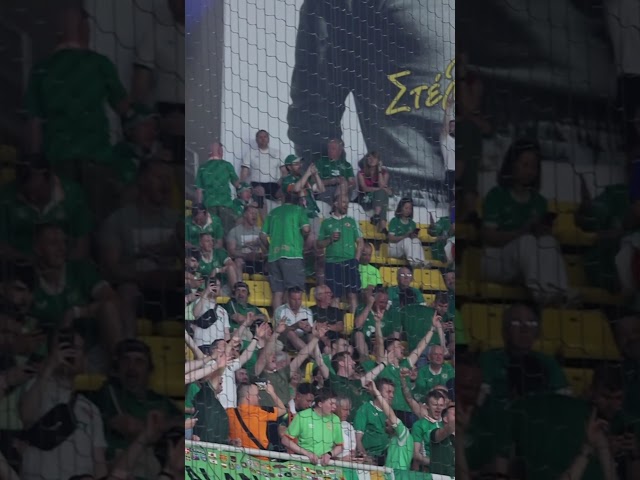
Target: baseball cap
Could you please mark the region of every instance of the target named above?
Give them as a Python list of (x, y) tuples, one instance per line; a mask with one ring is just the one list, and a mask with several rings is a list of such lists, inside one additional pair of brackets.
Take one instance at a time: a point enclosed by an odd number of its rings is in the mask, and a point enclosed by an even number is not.
[(236, 190), (238, 194), (243, 192), (244, 191), (250, 189), (252, 189), (252, 187), (249, 183), (245, 182), (241, 182), (238, 186)]
[(297, 157), (296, 155), (292, 154), (288, 156), (287, 156), (285, 160), (285, 164), (286, 166), (294, 164), (294, 163), (302, 161), (302, 157)]

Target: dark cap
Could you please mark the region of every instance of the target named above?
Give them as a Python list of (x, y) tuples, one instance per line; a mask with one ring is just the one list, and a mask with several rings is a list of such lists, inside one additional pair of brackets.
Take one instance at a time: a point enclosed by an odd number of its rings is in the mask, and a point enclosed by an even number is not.
[(249, 292), (249, 288), (248, 284), (243, 281), (239, 281), (234, 284), (233, 289), (234, 291), (239, 288), (244, 288), (248, 290)]
[(135, 352), (144, 354), (151, 361), (151, 350), (149, 346), (141, 340), (135, 339), (125, 339), (118, 343), (116, 347), (116, 357), (120, 357), (126, 354)]

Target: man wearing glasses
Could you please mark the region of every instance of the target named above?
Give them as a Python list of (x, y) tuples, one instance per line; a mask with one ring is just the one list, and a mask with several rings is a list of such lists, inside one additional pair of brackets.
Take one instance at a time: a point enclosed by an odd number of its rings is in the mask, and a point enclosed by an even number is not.
[(399, 268), (397, 274), (397, 286), (390, 287), (388, 290), (389, 300), (393, 308), (401, 308), (408, 305), (415, 304), (424, 304), (425, 302), (422, 292), (417, 288), (413, 287), (410, 285), (413, 281), (413, 272), (411, 266), (404, 266)]

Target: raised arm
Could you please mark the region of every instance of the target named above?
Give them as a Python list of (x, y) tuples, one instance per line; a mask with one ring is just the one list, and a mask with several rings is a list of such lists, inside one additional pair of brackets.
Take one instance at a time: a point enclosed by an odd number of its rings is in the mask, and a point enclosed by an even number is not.
[(186, 330), (185, 331), (185, 343), (189, 349), (193, 352), (195, 358), (201, 360), (205, 358), (204, 354), (195, 343), (195, 342), (191, 336), (191, 334), (190, 336)]
[(406, 375), (402, 374), (404, 372), (401, 372), (401, 377), (400, 375), (402, 393), (412, 411), (418, 418), (422, 418), (422, 409), (420, 403), (416, 401), (412, 394), (406, 381)]
[(375, 382), (370, 382), (368, 385), (369, 390), (374, 398), (378, 401), (384, 413), (390, 421), (392, 426), (396, 426), (398, 423), (398, 419), (394, 411), (384, 397), (380, 393), (375, 384)]
[(286, 331), (286, 319), (282, 318), (278, 323), (273, 334), (269, 338), (265, 346), (260, 353), (254, 368), (254, 374), (259, 377), (266, 367), (267, 362), (271, 355), (275, 354), (276, 348), (277, 340), (280, 335)]
[(436, 311), (433, 316), (432, 322), (432, 326), (430, 330), (411, 353), (407, 359), (412, 368), (415, 366), (418, 360), (428, 345), (436, 329), (437, 329), (440, 337), (441, 342), (444, 338), (444, 335), (441, 323), (441, 318)]

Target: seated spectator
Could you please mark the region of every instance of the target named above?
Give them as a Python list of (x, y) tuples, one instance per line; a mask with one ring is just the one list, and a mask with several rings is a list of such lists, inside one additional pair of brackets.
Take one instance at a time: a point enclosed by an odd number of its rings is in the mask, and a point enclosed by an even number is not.
[(265, 322), (269, 320), (260, 310), (257, 306), (249, 303), (250, 293), (249, 286), (244, 282), (235, 282), (232, 291), (232, 298), (222, 307), (228, 312), (231, 333), (237, 330), (241, 325), (245, 323), (249, 314), (252, 314), (254, 321), (260, 321)]
[(61, 226), (71, 241), (72, 258), (85, 258), (89, 253), (89, 233), (93, 225), (93, 220), (84, 194), (79, 185), (57, 176), (52, 172), (48, 159), (41, 155), (35, 155), (24, 159), (17, 167), (15, 182), (5, 185), (0, 196), (0, 207), (4, 225), (0, 231), (0, 251), (2, 255), (14, 258), (29, 258), (33, 252), (33, 243), (36, 226), (42, 223), (55, 223)]
[(376, 267), (370, 264), (373, 253), (373, 246), (369, 243), (364, 243), (359, 260), (359, 269), (362, 292), (367, 296), (372, 295), (374, 288), (379, 285), (382, 285), (382, 280), (380, 272)]
[[(111, 376), (100, 389), (92, 395), (92, 399), (101, 412), (104, 424), (107, 443), (107, 458), (109, 462), (116, 460), (144, 430), (147, 414), (151, 411), (157, 411), (175, 423), (181, 420), (182, 415), (170, 398), (153, 391), (149, 386), (154, 367), (149, 346), (137, 339), (127, 339), (118, 344), (114, 357), (114, 368)], [(144, 478), (152, 477), (160, 472), (161, 468), (151, 448), (141, 453), (136, 463), (133, 475)]]
[[(439, 334), (432, 339), (431, 345), (437, 344), (441, 346), (446, 358), (446, 353), (448, 326), (450, 322), (444, 322), (447, 318), (447, 305), (445, 302), (444, 307), (435, 308), (434, 306), (428, 306), (417, 304), (411, 304), (400, 309), (394, 313), (394, 317), (396, 324), (400, 325), (407, 342), (407, 347), (410, 351), (415, 348), (431, 327), (430, 322), (424, 320), (432, 318), (435, 313), (440, 316), (444, 337), (440, 339)], [(427, 363), (427, 359), (424, 354), (418, 361), (417, 366), (422, 369), (423, 365)], [(446, 300), (446, 293), (444, 297)]]
[(356, 431), (356, 453), (358, 457), (363, 457), (368, 456), (372, 458), (374, 463), (381, 466), (385, 464), (386, 457), (391, 438), (387, 429), (387, 415), (384, 411), (380, 402), (381, 397), (389, 404), (393, 401), (395, 390), (394, 382), (386, 378), (381, 378), (376, 381), (376, 387), (378, 392), (373, 399), (361, 405), (357, 411), (354, 420), (354, 427)]
[(358, 223), (354, 218), (347, 216), (349, 200), (346, 196), (336, 196), (334, 202), (331, 216), (323, 220), (318, 237), (317, 246), (318, 250), (324, 250), (324, 261), (325, 281), (334, 294), (333, 306), (338, 306), (341, 298), (346, 295), (350, 305), (350, 312), (354, 313), (356, 309), (360, 288), (360, 279), (358, 265), (358, 259), (362, 250), (363, 240)]
[[(179, 225), (181, 214), (167, 207), (171, 170), (166, 164), (156, 160), (142, 163), (138, 175), (138, 200), (136, 204), (125, 206), (113, 213), (104, 223), (99, 234), (101, 263), (106, 279), (116, 288), (122, 303), (122, 323), (135, 326), (138, 314), (145, 314), (149, 318), (177, 317), (183, 315), (184, 272), (177, 262), (181, 255), (183, 242), (178, 241), (178, 230), (182, 236), (184, 226)], [(151, 315), (153, 302), (163, 306), (157, 315)], [(145, 312), (140, 312), (141, 296), (144, 301)]]
[(366, 211), (374, 211), (370, 222), (376, 227), (376, 231), (386, 233), (387, 221), (387, 214), (389, 203), (389, 198), (392, 193), (389, 183), (389, 174), (387, 170), (383, 168), (382, 163), (378, 152), (372, 151), (367, 154), (359, 163), (360, 169), (357, 176), (358, 182), (359, 198), (359, 202)]
[(230, 187), (232, 184), (236, 189), (239, 185), (239, 179), (232, 164), (223, 159), (224, 152), (222, 143), (216, 142), (212, 144), (209, 159), (199, 167), (196, 176), (196, 203), (204, 203), (210, 214), (219, 217), (224, 228), (224, 232), (227, 233), (235, 226), (235, 216), (232, 208), (233, 200)]
[[(238, 389), (238, 407), (227, 410), (230, 427), (230, 436), (233, 444), (240, 447), (264, 450), (269, 450), (269, 443), (267, 433), (267, 422), (273, 422), (287, 413), (285, 405), (275, 392), (270, 382), (241, 385)], [(260, 406), (260, 392), (261, 388), (269, 395), (275, 404), (275, 408)]]
[(304, 242), (310, 231), (308, 216), (302, 207), (295, 204), (295, 197), (291, 194), (285, 192), (285, 203), (271, 211), (265, 220), (260, 237), (264, 247), (268, 250), (268, 261), (269, 281), (273, 296), (271, 305), (275, 312), (283, 304), (285, 291), (296, 289), (301, 293), (305, 283), (304, 256)]
[(236, 219), (236, 225), (243, 214), (245, 209), (250, 206), (257, 207), (257, 203), (254, 201), (253, 197), (252, 188), (250, 184), (244, 182), (240, 182), (236, 190), (237, 197), (233, 200), (231, 208)]
[(446, 175), (445, 179), (448, 202), (453, 203), (455, 196), (455, 176), (456, 162), (455, 147), (456, 143), (455, 138), (455, 102), (452, 94), (446, 100), (444, 119), (439, 139), (440, 141), (440, 147), (446, 170)]
[(336, 408), (336, 395), (326, 388), (317, 393), (313, 408), (302, 411), (296, 415), (282, 440), (283, 445), (293, 453), (306, 456), (312, 464), (326, 466), (333, 459), (337, 459), (342, 451), (343, 447), (343, 439), (340, 419), (333, 413)]
[(266, 259), (260, 238), (261, 229), (257, 225), (258, 215), (258, 211), (255, 207), (249, 206), (244, 211), (237, 225), (227, 234), (226, 243), (229, 254), (234, 261), (236, 266), (236, 270), (239, 280), (242, 273), (255, 274), (266, 274)]
[(422, 292), (417, 288), (411, 286), (414, 277), (412, 268), (409, 266), (403, 266), (398, 269), (397, 274), (397, 285), (388, 288), (389, 301), (390, 301), (392, 307), (399, 308), (414, 304), (424, 304), (425, 302)]
[(230, 326), (228, 314), (224, 307), (216, 302), (221, 292), (221, 287), (220, 280), (216, 277), (209, 277), (203, 293), (193, 305), (193, 324), (191, 327), (195, 344), (206, 354), (210, 353), (213, 345), (217, 340), (221, 340), (227, 341), (231, 338), (230, 331)]
[(341, 461), (350, 462), (364, 462), (365, 458), (358, 458), (356, 455), (356, 433), (354, 427), (348, 420), (351, 416), (352, 409), (351, 400), (348, 398), (338, 396), (336, 400), (336, 409), (335, 413), (341, 421), (343, 440), (343, 447), (342, 452), (337, 456)]
[(367, 358), (372, 347), (376, 334), (376, 323), (380, 321), (382, 334), (386, 338), (399, 338), (400, 328), (395, 312), (389, 309), (389, 296), (385, 287), (376, 287), (372, 295), (368, 297), (366, 305), (359, 305), (355, 312), (354, 327), (354, 342), (357, 350), (361, 358)]
[(555, 215), (548, 210), (547, 200), (539, 193), (541, 176), (539, 150), (536, 144), (527, 140), (519, 140), (512, 145), (506, 155), (498, 175), (497, 184), (486, 196), (483, 207), (483, 239), (485, 248), (482, 263), (483, 279), (487, 281), (510, 285), (521, 279), (534, 300), (541, 304), (556, 304), (575, 300), (575, 292), (569, 290), (566, 268), (557, 240), (551, 235)]
[(455, 234), (454, 226), (450, 216), (443, 216), (434, 222), (432, 217), (428, 230), (429, 235), (436, 238), (436, 241), (430, 245), (432, 259), (448, 265), (452, 263), (451, 259), (451, 255), (447, 255), (446, 249), (450, 241)]
[(431, 443), (430, 448), (431, 452), (429, 472), (433, 474), (444, 475), (451, 477), (455, 477), (456, 468), (455, 457), (455, 406), (449, 406), (442, 411), (442, 426), (431, 431), (430, 436)]
[[(310, 308), (315, 323), (327, 323), (327, 334), (323, 341), (325, 347), (329, 345), (331, 341), (339, 337), (344, 330), (344, 312), (339, 308), (333, 305), (333, 294), (330, 288), (326, 285), (321, 285), (316, 287), (315, 292), (316, 304)], [(320, 349), (324, 351), (324, 346)]]
[(235, 285), (239, 278), (237, 273), (235, 264), (225, 249), (221, 248), (215, 248), (213, 237), (207, 233), (200, 234), (200, 257), (198, 272), (204, 277), (214, 277), (219, 278), (224, 294), (230, 293), (232, 285)]
[(186, 220), (185, 241), (186, 248), (199, 248), (201, 235), (206, 233), (211, 235), (214, 240), (215, 248), (221, 248), (224, 237), (223, 227), (219, 218), (208, 213), (203, 203), (192, 205), (191, 221)]
[[(82, 337), (70, 329), (52, 332), (49, 339), (48, 353), (38, 374), (27, 386), (23, 392), (19, 404), (19, 415), (26, 429), (23, 438), (28, 444), (22, 452), (22, 463), (20, 478), (30, 480), (55, 480), (66, 479), (76, 475), (90, 474), (97, 478), (103, 478), (107, 472), (107, 465), (105, 455), (106, 444), (102, 419), (98, 408), (83, 395), (74, 390), (74, 379), (76, 375), (82, 373), (85, 367), (84, 344)], [(74, 421), (67, 417), (66, 421), (53, 411), (61, 404), (67, 404), (71, 409), (77, 423), (76, 429), (66, 423)], [(52, 438), (51, 425), (47, 423), (47, 415), (60, 419), (57, 425), (57, 433)], [(73, 459), (73, 461), (61, 461), (61, 459)]]
[(549, 390), (561, 394), (566, 394), (570, 392), (568, 383), (563, 370), (554, 358), (540, 352), (533, 351), (533, 347), (540, 334), (541, 326), (541, 320), (535, 310), (531, 305), (516, 303), (507, 308), (503, 315), (503, 330), (504, 348), (491, 350), (483, 353), (480, 358), (480, 364), (482, 368), (483, 386), (483, 394), (503, 405), (509, 401), (513, 393), (512, 387), (509, 383), (509, 369), (514, 369), (521, 372), (528, 367), (542, 370), (548, 381)]
[(332, 206), (336, 196), (346, 196), (351, 199), (351, 193), (356, 186), (355, 177), (352, 166), (344, 157), (344, 144), (341, 140), (333, 139), (327, 143), (327, 156), (323, 156), (317, 161), (316, 166), (319, 176), (323, 183), (324, 187), (324, 191), (317, 194), (317, 200), (322, 201)]
[[(279, 182), (281, 178), (286, 174), (286, 170), (281, 164), (281, 157), (279, 151), (269, 146), (270, 136), (266, 130), (259, 130), (256, 134), (255, 139), (257, 148), (252, 148), (245, 156), (242, 161), (240, 177), (240, 182), (246, 182), (251, 181), (250, 185), (253, 189), (253, 194), (259, 209), (265, 209), (265, 198), (274, 201), (278, 200)], [(266, 214), (266, 210), (262, 213)]]
[(106, 355), (109, 360), (123, 336), (124, 330), (132, 326), (121, 325), (119, 298), (109, 284), (101, 278), (95, 266), (88, 260), (68, 261), (65, 235), (61, 228), (53, 223), (39, 226), (35, 234), (35, 251), (37, 280), (38, 285), (34, 292), (34, 300), (32, 313), (39, 321), (39, 328), (46, 329), (65, 327), (73, 327), (83, 334), (87, 349), (90, 353), (92, 367), (107, 367), (99, 360)]
[(285, 338), (296, 350), (300, 351), (306, 344), (305, 339), (311, 332), (314, 325), (314, 320), (313, 313), (307, 308), (302, 305), (303, 290), (297, 287), (288, 288), (287, 296), (288, 302), (280, 306), (275, 310), (273, 315), (274, 323), (278, 323), (284, 319), (287, 327)]
[(394, 218), (389, 222), (388, 231), (389, 255), (391, 258), (406, 259), (411, 267), (420, 267), (426, 265), (423, 247), (421, 242), (418, 237), (419, 230), (413, 218), (413, 201), (409, 198), (404, 198), (399, 201), (396, 209)]
[[(324, 192), (324, 185), (314, 164), (311, 164), (307, 169), (303, 175), (302, 170), (302, 159), (290, 154), (285, 160), (285, 166), (287, 173), (282, 179), (282, 189), (283, 195), (289, 194), (296, 198), (300, 206), (304, 208), (308, 216), (310, 228), (310, 233), (305, 239), (305, 253), (317, 255), (315, 245), (321, 223), (321, 219), (319, 215), (320, 211), (314, 196), (314, 192), (320, 193)], [(321, 264), (316, 258), (315, 270), (316, 274), (324, 275)]]

